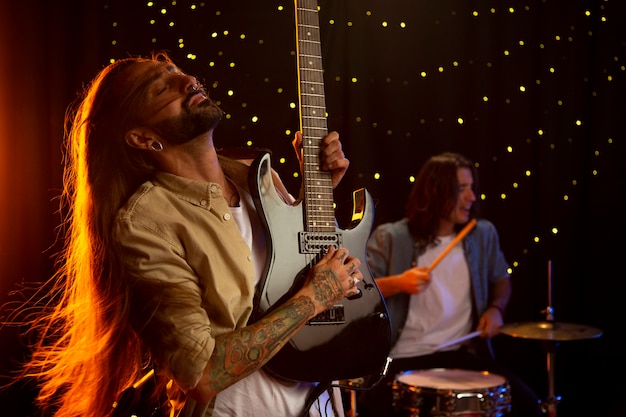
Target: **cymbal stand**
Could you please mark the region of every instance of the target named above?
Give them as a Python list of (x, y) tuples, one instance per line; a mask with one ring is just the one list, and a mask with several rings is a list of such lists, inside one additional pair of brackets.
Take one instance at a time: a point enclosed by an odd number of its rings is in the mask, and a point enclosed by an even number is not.
[[(548, 387), (548, 396), (546, 401), (542, 402), (542, 408), (548, 413), (548, 417), (557, 417), (557, 406), (561, 399), (560, 396), (555, 395), (555, 351), (558, 344), (557, 342), (545, 341), (547, 359)], [(552, 306), (552, 268), (551, 259), (548, 262), (548, 306), (541, 312), (546, 314), (546, 320), (550, 322), (554, 322), (554, 310)]]

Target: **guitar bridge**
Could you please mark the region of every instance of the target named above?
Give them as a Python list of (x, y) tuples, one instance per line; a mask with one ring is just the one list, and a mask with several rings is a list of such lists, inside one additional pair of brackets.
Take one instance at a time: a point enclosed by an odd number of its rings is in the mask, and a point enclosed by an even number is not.
[(319, 314), (307, 322), (307, 325), (328, 325), (345, 324), (345, 314), (343, 305), (334, 305), (333, 307)]
[(317, 254), (331, 246), (338, 248), (342, 246), (342, 235), (338, 233), (310, 232), (302, 232), (298, 232), (300, 253)]

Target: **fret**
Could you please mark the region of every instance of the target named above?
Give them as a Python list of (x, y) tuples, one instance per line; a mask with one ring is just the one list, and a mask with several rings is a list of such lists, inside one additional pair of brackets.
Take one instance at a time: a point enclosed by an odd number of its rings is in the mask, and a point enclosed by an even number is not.
[[(316, 68), (305, 68), (307, 67), (303, 68), (302, 69), (301, 77), (304, 77), (302, 81), (306, 82), (323, 84), (323, 71)], [(307, 76), (309, 77), (311, 78), (307, 78)]]
[[(321, 122), (325, 120), (324, 118), (317, 116), (303, 116), (303, 119), (310, 122), (314, 122), (316, 121)], [(326, 126), (320, 126), (311, 126), (309, 127), (313, 129), (318, 128), (323, 128)]]
[(317, 55), (301, 53), (300, 56), (300, 58), (309, 58), (322, 61), (321, 60), (321, 58)]
[[(321, 47), (321, 43), (319, 39), (300, 39), (300, 41), (299, 41), (301, 45), (311, 45), (316, 49), (318, 45), (319, 46)], [(309, 32), (308, 35), (311, 35)]]
[[(318, 87), (324, 88), (324, 83), (320, 82), (304, 81), (301, 83), (304, 85), (309, 85), (313, 91), (316, 91), (314, 86), (320, 86)], [(316, 97), (314, 96), (323, 97), (325, 96), (322, 94), (315, 94), (307, 93), (303, 91), (302, 95), (307, 96), (309, 96)]]

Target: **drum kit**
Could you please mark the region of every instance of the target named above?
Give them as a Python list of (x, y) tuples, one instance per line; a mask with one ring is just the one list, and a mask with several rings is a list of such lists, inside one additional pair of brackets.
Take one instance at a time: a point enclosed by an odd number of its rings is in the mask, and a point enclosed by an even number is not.
[[(511, 397), (510, 388), (506, 379), (493, 373), (451, 369), (431, 369), (422, 371), (408, 371), (397, 375), (393, 385), (394, 408), (409, 417), (502, 417), (511, 412)], [(552, 306), (551, 261), (548, 261), (548, 307), (541, 312), (546, 314), (546, 321), (513, 323), (504, 325), (499, 329), (502, 334), (517, 338), (538, 340), (546, 342), (546, 362), (548, 377), (548, 398), (540, 404), (548, 417), (557, 417), (557, 405), (561, 398), (555, 394), (555, 375), (554, 360), (556, 347), (560, 342), (599, 338), (602, 334), (601, 330), (590, 326), (554, 321), (554, 311)], [(463, 340), (455, 340), (444, 345), (449, 346)], [(463, 339), (476, 336), (476, 332)]]

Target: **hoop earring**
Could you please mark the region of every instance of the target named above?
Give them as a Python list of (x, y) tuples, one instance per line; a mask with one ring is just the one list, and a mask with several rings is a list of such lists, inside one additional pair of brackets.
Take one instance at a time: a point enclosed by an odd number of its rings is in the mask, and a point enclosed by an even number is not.
[(154, 141), (150, 146), (150, 149), (156, 152), (161, 152), (164, 148), (162, 144), (158, 141)]

